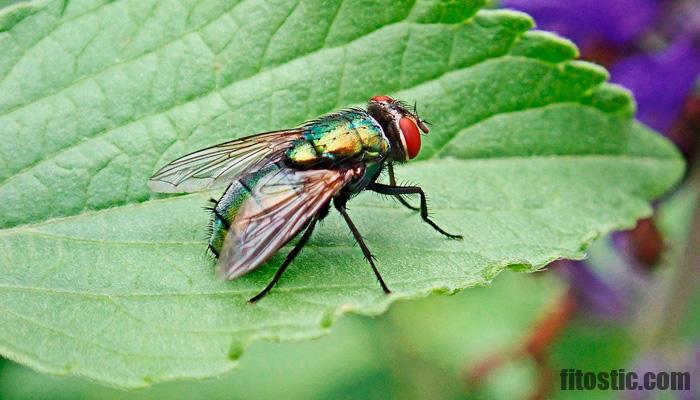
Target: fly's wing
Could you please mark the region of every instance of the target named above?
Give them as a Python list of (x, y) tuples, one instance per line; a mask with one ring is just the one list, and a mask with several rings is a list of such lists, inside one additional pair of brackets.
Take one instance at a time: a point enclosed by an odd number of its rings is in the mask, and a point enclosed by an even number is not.
[(258, 170), (268, 163), (273, 163), (279, 160), (292, 142), (301, 136), (301, 130), (295, 130), (278, 131), (259, 134), (215, 145), (184, 156), (166, 165), (156, 172), (149, 180), (149, 188), (156, 192), (171, 193), (194, 192), (228, 185), (235, 177)]
[(225, 239), (219, 259), (220, 274), (227, 279), (236, 278), (258, 267), (271, 257), (274, 253), (296, 235), (324, 205), (328, 203), (339, 190), (352, 180), (356, 173), (352, 170), (297, 170), (285, 168), (264, 175), (251, 189), (251, 196), (246, 199), (236, 214)]

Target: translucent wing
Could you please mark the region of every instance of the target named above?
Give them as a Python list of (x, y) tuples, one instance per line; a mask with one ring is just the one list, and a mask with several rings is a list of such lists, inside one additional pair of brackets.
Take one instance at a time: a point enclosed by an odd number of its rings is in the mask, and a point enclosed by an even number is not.
[(258, 267), (271, 257), (275, 252), (295, 236), (326, 203), (355, 176), (354, 170), (298, 170), (283, 168), (269, 173), (261, 178), (251, 189), (251, 195), (245, 200), (236, 214), (225, 239), (219, 259), (220, 273), (227, 279), (236, 278)]
[(219, 187), (228, 185), (238, 176), (260, 169), (265, 165), (279, 160), (293, 141), (301, 136), (301, 130), (291, 130), (270, 132), (246, 137), (206, 148), (184, 156), (166, 165), (156, 172), (149, 180), (150, 189), (157, 192), (171, 193), (190, 192)]

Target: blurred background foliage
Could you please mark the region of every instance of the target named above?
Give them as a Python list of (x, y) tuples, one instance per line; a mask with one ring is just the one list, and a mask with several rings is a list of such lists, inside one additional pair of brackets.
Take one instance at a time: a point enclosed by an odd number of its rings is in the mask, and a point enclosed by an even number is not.
[[(391, 398), (472, 399), (568, 399), (573, 398), (700, 399), (700, 291), (700, 211), (697, 202), (700, 171), (696, 161), (700, 128), (700, 0), (504, 0), (496, 5), (521, 10), (533, 15), (540, 29), (555, 31), (574, 40), (581, 49), (581, 58), (607, 66), (614, 81), (634, 91), (638, 103), (638, 118), (670, 138), (683, 151), (689, 166), (686, 181), (673, 193), (657, 203), (655, 216), (639, 222), (637, 228), (598, 241), (590, 250), (591, 257), (585, 262), (556, 261), (546, 272), (526, 275), (510, 273), (500, 275), (491, 288), (397, 304), (387, 314), (375, 319), (348, 316), (339, 321), (332, 334), (317, 340), (294, 343), (254, 343), (236, 370), (219, 379), (158, 384), (144, 391), (126, 393), (73, 377), (45, 376), (10, 362), (0, 360), (0, 399), (148, 399), (171, 398), (204, 399), (326, 398), (355, 399)], [(621, 368), (643, 372), (649, 370), (680, 370), (692, 372), (692, 392), (558, 392), (559, 372), (562, 368), (602, 371)], [(17, 1), (0, 1), (1, 8)]]

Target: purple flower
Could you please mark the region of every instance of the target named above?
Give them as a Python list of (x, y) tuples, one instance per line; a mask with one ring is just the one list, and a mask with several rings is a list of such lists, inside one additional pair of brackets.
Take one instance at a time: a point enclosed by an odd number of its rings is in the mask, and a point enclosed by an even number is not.
[[(631, 49), (633, 44), (640, 46), (638, 40), (643, 33), (652, 31), (652, 25), (657, 35), (665, 36), (670, 43), (663, 51), (653, 54), (638, 53), (620, 61), (611, 68), (612, 80), (632, 90), (638, 102), (638, 118), (655, 129), (667, 134), (680, 114), (683, 104), (700, 72), (700, 51), (696, 40), (700, 35), (700, 8), (697, 1), (623, 0), (502, 0), (502, 6), (521, 10), (532, 14), (541, 29), (552, 30), (577, 42), (589, 56), (599, 61), (610, 60)], [(605, 54), (610, 47), (625, 48), (610, 54)]]
[(600, 276), (588, 265), (584, 262), (576, 261), (559, 261), (557, 270), (565, 277), (581, 311), (590, 316), (603, 320), (615, 320), (623, 318), (626, 310), (629, 306), (628, 296), (625, 289), (617, 286), (610, 280), (605, 280)]
[(504, 0), (500, 3), (503, 7), (516, 9), (526, 12), (534, 17), (540, 29), (554, 31), (573, 40), (582, 47), (586, 47), (597, 41), (607, 42), (620, 46), (625, 45), (639, 37), (656, 19), (659, 9), (658, 0), (508, 0)]
[(667, 38), (672, 38), (685, 35), (693, 37), (700, 37), (700, 2), (697, 0), (673, 0), (664, 2), (664, 11), (661, 15), (658, 30), (661, 35)]
[(700, 52), (696, 44), (690, 38), (682, 37), (671, 44), (667, 49), (657, 54), (648, 55), (644, 54), (633, 56), (617, 63), (611, 70), (612, 80), (628, 88), (635, 94), (638, 104), (638, 119), (655, 129), (667, 133), (679, 115), (685, 100), (692, 89), (697, 78), (700, 73)]

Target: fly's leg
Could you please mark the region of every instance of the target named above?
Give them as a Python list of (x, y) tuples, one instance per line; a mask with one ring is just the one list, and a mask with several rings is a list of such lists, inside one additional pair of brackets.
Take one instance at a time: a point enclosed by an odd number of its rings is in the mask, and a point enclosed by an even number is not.
[[(394, 171), (392, 162), (388, 162), (388, 172), (389, 176), (390, 186), (395, 187), (397, 186), (396, 183)], [(417, 207), (413, 206), (409, 203), (400, 195), (395, 195), (395, 196), (401, 204), (410, 209), (414, 211), (418, 211), (420, 209)]]
[(445, 231), (429, 218), (426, 196), (422, 189), (416, 186), (391, 186), (375, 182), (367, 186), (368, 189), (381, 194), (397, 196), (403, 195), (418, 194), (420, 195), (420, 210), (421, 218), (439, 232), (448, 238), (461, 240), (463, 239), (462, 235), (451, 234)]
[(281, 277), (287, 268), (289, 266), (305, 245), (312, 233), (318, 220), (316, 215), (310, 222), (303, 235), (294, 248), (290, 251), (282, 264), (277, 270), (269, 284), (260, 292), (247, 301), (250, 303), (255, 303), (266, 295), (271, 290)]
[(374, 257), (364, 242), (364, 240), (352, 221), (346, 210), (345, 205), (338, 201), (334, 201), (335, 208), (340, 212), (362, 251), (364, 256), (369, 263), (383, 291), (387, 294), (391, 293), (390, 289), (387, 286), (374, 263)]

